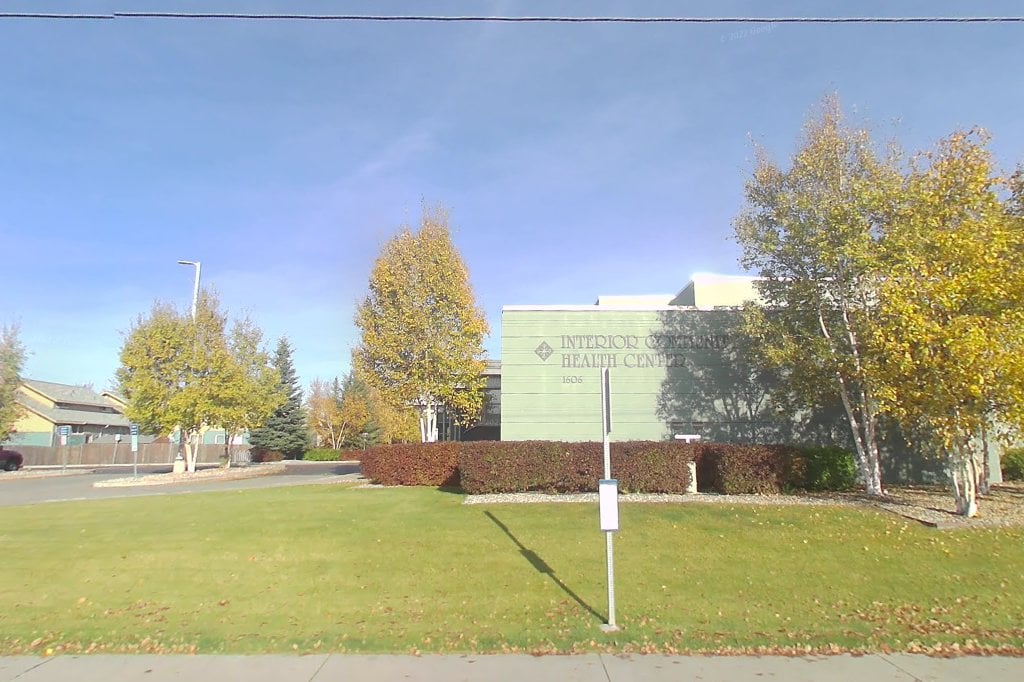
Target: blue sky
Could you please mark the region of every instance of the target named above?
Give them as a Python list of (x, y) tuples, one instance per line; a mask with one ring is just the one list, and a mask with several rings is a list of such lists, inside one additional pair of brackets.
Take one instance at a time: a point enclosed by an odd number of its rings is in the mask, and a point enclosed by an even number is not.
[[(1023, 25), (586, 25), (122, 20), (108, 21), (0, 20), (0, 251), (3, 255), (0, 324), (18, 323), (28, 352), (25, 377), (109, 387), (125, 332), (158, 299), (189, 307), (193, 273), (177, 259), (202, 261), (204, 285), (216, 288), (229, 315), (251, 315), (270, 340), (288, 335), (302, 381), (344, 375), (358, 332), (351, 320), (380, 247), (401, 225), (418, 221), (422, 201), (449, 206), (455, 238), (491, 326), (488, 352), (499, 354), (502, 304), (592, 303), (599, 294), (674, 293), (697, 271), (739, 273), (731, 222), (740, 209), (755, 140), (783, 162), (793, 153), (807, 112), (827, 93), (838, 92), (848, 112), (870, 124), (880, 140), (896, 136), (907, 150), (924, 148), (958, 128), (982, 125), (994, 135), (990, 146), (1005, 169), (1024, 160)], [(92, 2), (6, 1), (4, 11), (223, 10), (351, 13), (661, 16), (1022, 15), (1018, 2), (862, 2), (494, 1)]]

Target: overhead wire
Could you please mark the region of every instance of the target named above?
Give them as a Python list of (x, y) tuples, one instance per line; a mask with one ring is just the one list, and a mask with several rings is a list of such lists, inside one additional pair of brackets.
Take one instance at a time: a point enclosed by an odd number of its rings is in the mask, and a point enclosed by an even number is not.
[(1024, 16), (916, 16), (894, 17), (861, 16), (843, 17), (763, 17), (623, 16), (525, 16), (449, 15), (379, 15), (222, 12), (116, 11), (102, 14), (86, 13), (0, 12), (0, 19), (101, 20), (132, 19), (217, 20), (411, 22), (498, 23), (661, 24), (930, 24), (981, 24), (1024, 23)]

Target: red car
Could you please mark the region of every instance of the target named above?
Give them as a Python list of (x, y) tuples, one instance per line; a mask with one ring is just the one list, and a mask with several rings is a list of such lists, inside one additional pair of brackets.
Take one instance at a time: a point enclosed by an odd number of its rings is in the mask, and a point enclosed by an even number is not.
[(23, 456), (16, 451), (0, 449), (0, 469), (8, 471), (14, 471), (20, 469), (23, 464)]

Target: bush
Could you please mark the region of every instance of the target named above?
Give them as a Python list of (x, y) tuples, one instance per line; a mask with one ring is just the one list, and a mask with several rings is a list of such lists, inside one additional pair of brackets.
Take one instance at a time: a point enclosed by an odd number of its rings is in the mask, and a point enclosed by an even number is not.
[(346, 450), (339, 450), (328, 448), (315, 448), (305, 451), (302, 457), (302, 460), (323, 462), (359, 459), (360, 451)]
[(781, 445), (749, 445), (714, 443), (702, 443), (697, 456), (698, 466), (698, 489), (703, 492), (715, 492), (723, 494), (777, 494), (790, 487), (793, 480), (801, 478), (800, 461), (795, 457), (796, 449)]
[(425, 444), (396, 444), (372, 447), (360, 453), (362, 475), (374, 482), (385, 485), (430, 486), (441, 487), (459, 486), (458, 454), (460, 442), (440, 442)]
[(597, 443), (566, 443), (551, 441), (531, 441), (483, 442), (463, 442), (458, 463), (463, 489), (470, 494), (526, 492), (531, 491), (554, 492), (576, 492), (583, 489), (595, 490), (601, 473), (601, 446)]
[(672, 441), (633, 441), (612, 445), (612, 475), (620, 481), (619, 488), (622, 492), (633, 492), (681, 494), (686, 492), (690, 483), (689, 463), (695, 461), (698, 451), (698, 445)]
[[(603, 450), (601, 442), (518, 441), (462, 443), (458, 463), (463, 489), (470, 494), (523, 492), (532, 491), (555, 493), (594, 492), (597, 488), (597, 481), (603, 477)], [(621, 492), (649, 492), (684, 493), (689, 483), (688, 464), (696, 454), (695, 446), (672, 442), (645, 442), (611, 443), (612, 476), (618, 480)]]
[(811, 491), (839, 491), (848, 490), (856, 486), (858, 469), (854, 455), (850, 452), (837, 446), (823, 446), (819, 447), (801, 447), (794, 453), (795, 461), (791, 469), (793, 475), (788, 483), (790, 487)]
[(250, 462), (255, 463), (278, 462), (284, 459), (283, 453), (279, 451), (256, 447), (252, 447), (250, 450)]
[[(777, 494), (787, 490), (844, 490), (856, 484), (856, 468), (852, 454), (836, 447), (796, 447), (780, 445), (751, 445), (701, 442), (693, 444), (670, 441), (636, 441), (611, 444), (612, 473), (622, 493), (685, 493), (690, 481), (689, 462), (696, 462), (699, 491), (726, 494)], [(359, 453), (364, 477), (385, 485), (461, 486), (468, 494), (530, 492), (565, 493), (594, 492), (603, 473), (602, 443), (594, 442), (522, 441), (478, 441), (378, 446)]]
[(1024, 448), (1009, 448), (1004, 451), (1001, 456), (1001, 468), (1004, 480), (1011, 481), (1024, 481)]

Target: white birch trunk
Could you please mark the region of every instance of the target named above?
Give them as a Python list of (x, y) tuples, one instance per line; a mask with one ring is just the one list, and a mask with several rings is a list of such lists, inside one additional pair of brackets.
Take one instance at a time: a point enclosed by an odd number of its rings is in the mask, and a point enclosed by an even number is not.
[(989, 447), (989, 442), (986, 427), (982, 424), (980, 438), (981, 436), (982, 459), (978, 479), (978, 494), (981, 496), (988, 496), (991, 491), (990, 470), (991, 465)]
[(184, 455), (187, 473), (195, 473), (196, 469), (196, 459), (198, 452), (198, 431), (190, 432), (186, 437), (184, 445)]
[(436, 407), (431, 397), (426, 397), (421, 400), (420, 411), (420, 424), (421, 442), (426, 443), (431, 443), (437, 441)]
[(973, 453), (964, 451), (960, 446), (955, 446), (950, 449), (949, 461), (950, 471), (957, 514), (967, 517), (974, 517), (977, 513), (977, 469)]
[[(840, 395), (854, 441), (858, 464), (868, 495), (879, 496), (883, 495), (876, 431), (874, 427), (875, 418), (865, 394), (861, 392), (861, 408), (859, 417), (854, 407), (846, 380), (838, 370), (835, 375), (839, 384)], [(819, 307), (818, 314), (819, 327), (824, 337), (832, 348), (832, 337), (825, 322), (823, 313)], [(852, 341), (856, 340), (850, 331)], [(832, 349), (833, 356), (836, 352)], [(859, 357), (857, 363), (859, 368)]]

